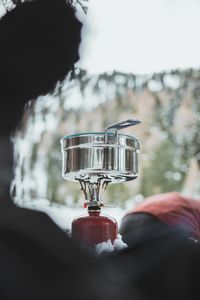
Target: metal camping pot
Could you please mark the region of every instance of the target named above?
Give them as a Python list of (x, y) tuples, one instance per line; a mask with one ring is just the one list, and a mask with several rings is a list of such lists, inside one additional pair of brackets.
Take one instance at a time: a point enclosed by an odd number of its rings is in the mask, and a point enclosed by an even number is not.
[(94, 178), (100, 177), (106, 179), (110, 182), (114, 183), (132, 180), (138, 177), (138, 155), (140, 148), (140, 144), (137, 138), (131, 135), (119, 134), (118, 130), (141, 123), (140, 121), (132, 119), (116, 123), (106, 127), (105, 132), (94, 132), (74, 134), (64, 137), (61, 142), (62, 146), (63, 160), (63, 166), (62, 170), (64, 179), (72, 181), (83, 180), (92, 180)]

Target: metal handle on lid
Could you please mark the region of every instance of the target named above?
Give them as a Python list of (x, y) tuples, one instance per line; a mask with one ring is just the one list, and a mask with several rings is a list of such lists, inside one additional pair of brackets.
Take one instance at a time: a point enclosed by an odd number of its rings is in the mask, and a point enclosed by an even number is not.
[(105, 131), (108, 131), (108, 129), (114, 129), (118, 130), (129, 127), (136, 125), (140, 123), (141, 123), (141, 121), (134, 119), (127, 119), (129, 120), (119, 122), (109, 125), (105, 128)]
[(124, 121), (113, 123), (115, 124), (108, 125), (105, 129), (105, 143), (109, 143), (107, 142), (109, 141), (108, 134), (111, 133), (113, 134), (111, 139), (111, 143), (116, 143), (118, 134), (118, 130), (129, 127), (134, 126), (141, 123), (142, 122), (136, 119), (129, 119)]

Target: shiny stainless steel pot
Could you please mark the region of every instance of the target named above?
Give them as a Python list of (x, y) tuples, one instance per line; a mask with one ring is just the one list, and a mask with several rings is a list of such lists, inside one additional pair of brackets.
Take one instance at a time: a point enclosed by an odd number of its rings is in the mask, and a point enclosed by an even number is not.
[(63, 178), (72, 181), (80, 180), (94, 182), (100, 179), (110, 182), (121, 182), (135, 179), (138, 175), (138, 156), (140, 145), (138, 139), (133, 136), (124, 134), (118, 134), (118, 130), (124, 128), (138, 124), (141, 121), (135, 120), (129, 120), (113, 124), (107, 127), (104, 132), (95, 132), (75, 134), (64, 137), (61, 141), (63, 157)]

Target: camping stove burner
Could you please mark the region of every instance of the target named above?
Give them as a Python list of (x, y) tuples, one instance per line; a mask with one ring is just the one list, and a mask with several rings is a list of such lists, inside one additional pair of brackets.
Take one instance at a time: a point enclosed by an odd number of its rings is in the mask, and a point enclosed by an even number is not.
[(98, 176), (97, 178), (92, 177), (93, 181), (92, 183), (91, 178), (85, 179), (80, 179), (78, 180), (85, 197), (85, 202), (84, 206), (89, 208), (87, 209), (89, 209), (92, 207), (99, 207), (99, 208), (104, 206), (103, 202), (101, 201), (103, 192), (105, 191), (108, 185), (111, 181), (110, 179), (103, 176), (102, 177)]

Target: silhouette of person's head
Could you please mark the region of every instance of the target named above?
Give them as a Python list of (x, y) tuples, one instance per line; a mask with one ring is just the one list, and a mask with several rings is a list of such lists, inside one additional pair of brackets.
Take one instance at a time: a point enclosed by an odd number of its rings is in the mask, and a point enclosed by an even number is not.
[(37, 96), (46, 94), (54, 89), (56, 83), (63, 80), (69, 71), (73, 68), (73, 64), (79, 59), (78, 49), (81, 38), (80, 39), (81, 24), (77, 19), (73, 8), (63, 0), (34, 0), (34, 1), (21, 4), (2, 17), (0, 21), (0, 39), (1, 43), (0, 50), (0, 59), (1, 63), (0, 74), (0, 97), (1, 101), (0, 114), (0, 136), (8, 136), (16, 126), (26, 101), (36, 98)]

